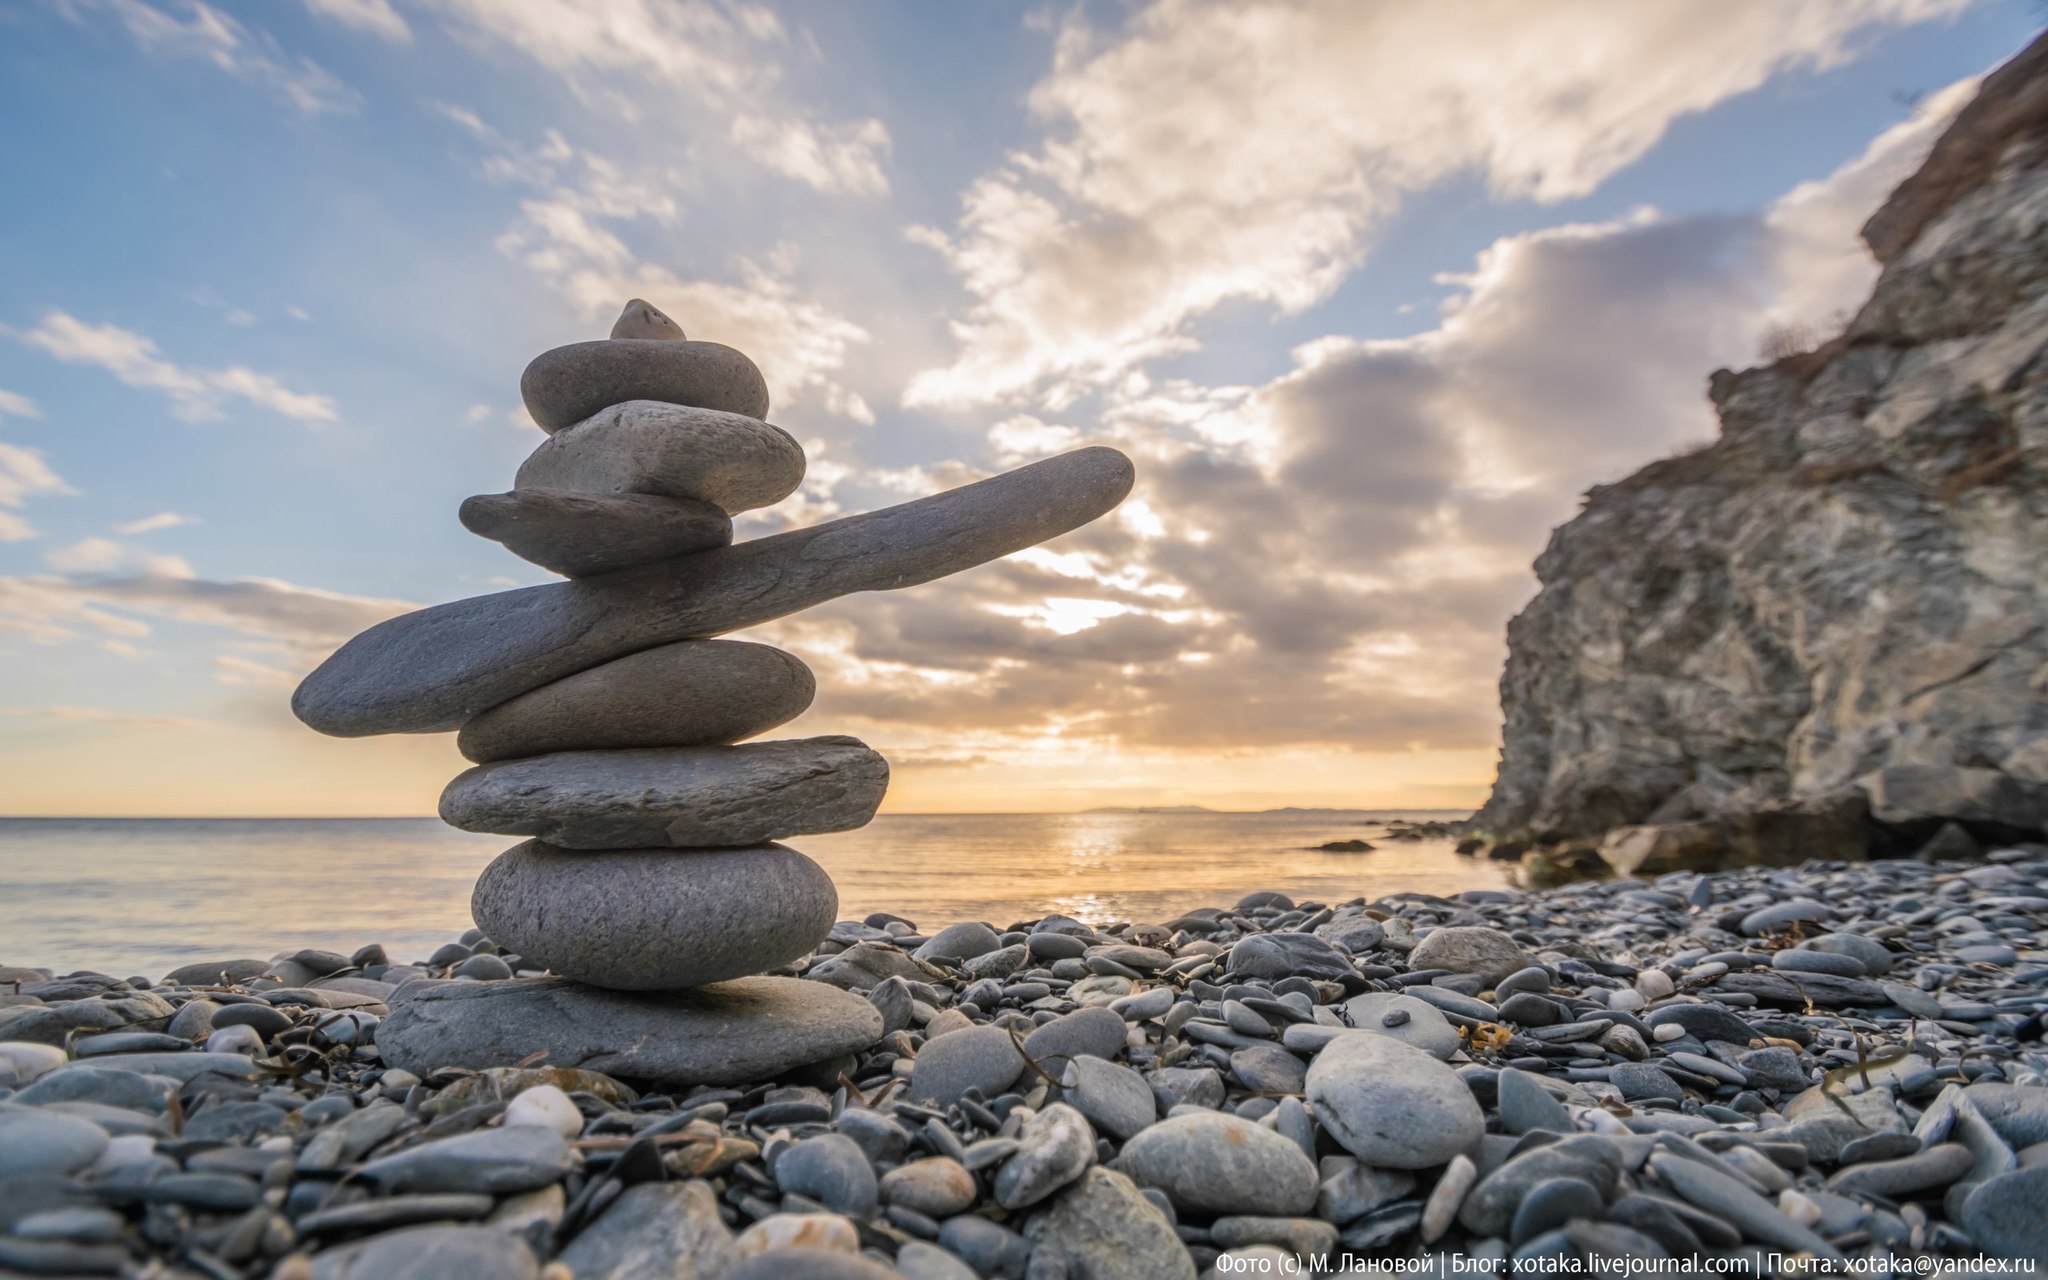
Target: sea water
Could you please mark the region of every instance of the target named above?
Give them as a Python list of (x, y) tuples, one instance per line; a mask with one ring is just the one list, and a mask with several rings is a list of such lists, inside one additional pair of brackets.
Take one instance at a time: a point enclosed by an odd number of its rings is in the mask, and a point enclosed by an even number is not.
[[(381, 941), (396, 961), (419, 959), (471, 926), (468, 898), (477, 873), (513, 839), (462, 833), (430, 819), (0, 819), (0, 963), (156, 977), (190, 960), (271, 956), (306, 947), (346, 952)], [(1250, 891), (1269, 889), (1323, 902), (1409, 891), (1442, 895), (1506, 884), (1501, 864), (1457, 856), (1448, 840), (1386, 840), (1386, 819), (1461, 818), (1445, 811), (1282, 811), (1259, 813), (1104, 811), (1074, 814), (885, 815), (858, 831), (791, 840), (826, 868), (838, 886), (841, 919), (887, 910), (930, 930), (969, 918), (1003, 925), (1057, 911), (1092, 923), (1164, 919), (1196, 907), (1229, 905)], [(1320, 852), (1315, 845), (1357, 837), (1377, 845), (1371, 853)], [(677, 852), (678, 873), (686, 871), (688, 852)]]

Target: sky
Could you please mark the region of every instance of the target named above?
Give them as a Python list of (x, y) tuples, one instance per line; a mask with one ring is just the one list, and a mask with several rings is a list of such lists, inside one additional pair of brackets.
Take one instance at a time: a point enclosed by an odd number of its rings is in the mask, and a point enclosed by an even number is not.
[(747, 351), (810, 463), (797, 495), (738, 522), (744, 538), (895, 503), (1083, 444), (1114, 444), (1137, 460), (1138, 488), (1114, 515), (1047, 545), (918, 589), (850, 597), (745, 634), (800, 655), (820, 677), (814, 708), (776, 736), (857, 733), (893, 762), (887, 812), (1036, 811), (1119, 805), (1474, 807), (1496, 764), (1504, 624), (1536, 589), (1529, 564), (1587, 487), (1712, 438), (1708, 373), (1751, 364), (1774, 326), (1820, 333), (1862, 297), (1875, 271), (1855, 231), (1986, 72), (2027, 43), (2041, 11), (2018, 0), (1550, 0), (1421, 5), (1358, 0), (937, 5), (914, 0), (826, 5), (677, 0), (17, 0), (0, 11), (0, 561), (0, 815), (425, 815), (461, 761), (450, 735), (326, 740), (290, 717), (289, 689), (348, 635), (406, 609), (551, 578), (455, 522), (462, 497), (501, 490), (542, 437), (518, 404), (518, 372), (545, 348), (603, 336), (627, 297), (647, 297), (696, 336)]

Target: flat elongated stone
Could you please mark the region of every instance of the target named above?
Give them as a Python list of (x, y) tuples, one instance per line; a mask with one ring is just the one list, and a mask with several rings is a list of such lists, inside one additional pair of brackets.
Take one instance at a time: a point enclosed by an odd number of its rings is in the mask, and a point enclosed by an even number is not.
[(529, 562), (570, 577), (586, 577), (725, 546), (732, 541), (732, 521), (724, 511), (707, 502), (637, 493), (606, 495), (534, 488), (469, 497), (459, 507), (459, 518), (468, 531), (497, 542)]
[(763, 418), (769, 410), (769, 394), (764, 380), (754, 363), (741, 352), (718, 343), (643, 337), (617, 338), (572, 344), (546, 351), (529, 363), (521, 378), (521, 396), (532, 418), (544, 431), (553, 432), (587, 418), (605, 408), (629, 400), (652, 400)]
[(685, 853), (660, 848), (571, 853), (532, 840), (500, 855), (480, 876), (472, 897), (472, 915), (489, 936), (535, 965), (591, 984), (619, 990), (673, 990), (757, 973), (807, 953), (830, 932), (837, 906), (836, 890), (823, 868), (796, 851), (778, 845)]
[(485, 762), (565, 751), (722, 745), (763, 733), (801, 714), (811, 703), (817, 685), (809, 668), (794, 656), (769, 646), (741, 641), (705, 640), (680, 642), (632, 654), (533, 690), (483, 713), (463, 726), (457, 746), (469, 760)]
[(682, 639), (712, 636), (771, 620), (853, 592), (911, 587), (1023, 549), (1087, 523), (1118, 505), (1134, 480), (1130, 460), (1115, 450), (1097, 447), (1078, 450), (956, 489), (891, 508), (593, 579), (525, 588), (436, 606), (386, 621), (350, 640), (298, 686), (293, 710), (309, 727), (336, 736), (445, 731), (516, 695), (625, 654)]
[(640, 493), (706, 502), (729, 515), (775, 503), (795, 491), (805, 472), (802, 447), (782, 429), (748, 416), (643, 400), (629, 400), (600, 411), (548, 439), (519, 467), (514, 490), (541, 489), (613, 495)]
[(747, 845), (784, 837), (856, 829), (870, 821), (888, 786), (887, 761), (855, 738), (832, 736), (734, 746), (566, 752), (476, 766), (455, 778), (443, 792), (439, 812), (444, 821), (463, 830), (536, 837), (569, 849), (717, 848)]
[(578, 1067), (614, 1076), (674, 1085), (754, 1083), (805, 1065), (864, 1049), (881, 1036), (881, 1016), (863, 999), (824, 984), (795, 979), (751, 977), (690, 990), (653, 993), (608, 991), (552, 977), (487, 983), (423, 980), (407, 983), (394, 998), (391, 1014), (379, 1026), (378, 1046), (386, 1064), (423, 1074), (441, 1067), (483, 1068), (513, 1065), (541, 1052), (549, 1066)]

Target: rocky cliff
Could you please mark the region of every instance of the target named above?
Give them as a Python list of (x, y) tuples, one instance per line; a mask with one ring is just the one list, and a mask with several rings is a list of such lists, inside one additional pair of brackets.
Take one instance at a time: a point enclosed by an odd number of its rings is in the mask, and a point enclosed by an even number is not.
[(1535, 563), (1542, 590), (1510, 626), (1500, 777), (1475, 826), (1539, 839), (1607, 837), (1602, 854), (1622, 870), (1652, 870), (1704, 860), (1763, 861), (1911, 848), (1953, 820), (1979, 839), (2037, 836), (2048, 822), (2048, 240), (2048, 36), (1991, 76), (1912, 177), (1863, 228), (1883, 274), (1846, 331), (1817, 350), (1710, 380), (1722, 428), (1715, 444), (1596, 489)]

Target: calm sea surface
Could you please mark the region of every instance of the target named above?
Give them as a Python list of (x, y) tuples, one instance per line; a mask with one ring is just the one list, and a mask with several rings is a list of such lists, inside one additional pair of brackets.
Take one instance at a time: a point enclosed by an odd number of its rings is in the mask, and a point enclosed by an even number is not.
[[(397, 959), (417, 959), (469, 927), (470, 885), (486, 863), (514, 840), (458, 832), (432, 819), (314, 820), (0, 819), (0, 963), (155, 976), (194, 959), (271, 955), (305, 946), (344, 951), (382, 941)], [(1456, 856), (1447, 841), (1381, 841), (1385, 819), (1463, 816), (1416, 810), (1253, 814), (1092, 813), (1068, 815), (884, 815), (862, 830), (792, 841), (824, 866), (838, 885), (842, 919), (887, 909), (928, 928), (974, 918), (1000, 925), (1059, 911), (1091, 922), (1164, 918), (1198, 906), (1228, 905), (1247, 892), (1268, 888), (1328, 901), (1409, 890), (1441, 894), (1505, 884), (1500, 864)], [(1317, 843), (1355, 837), (1373, 840), (1379, 849), (1362, 855), (1313, 852)]]

